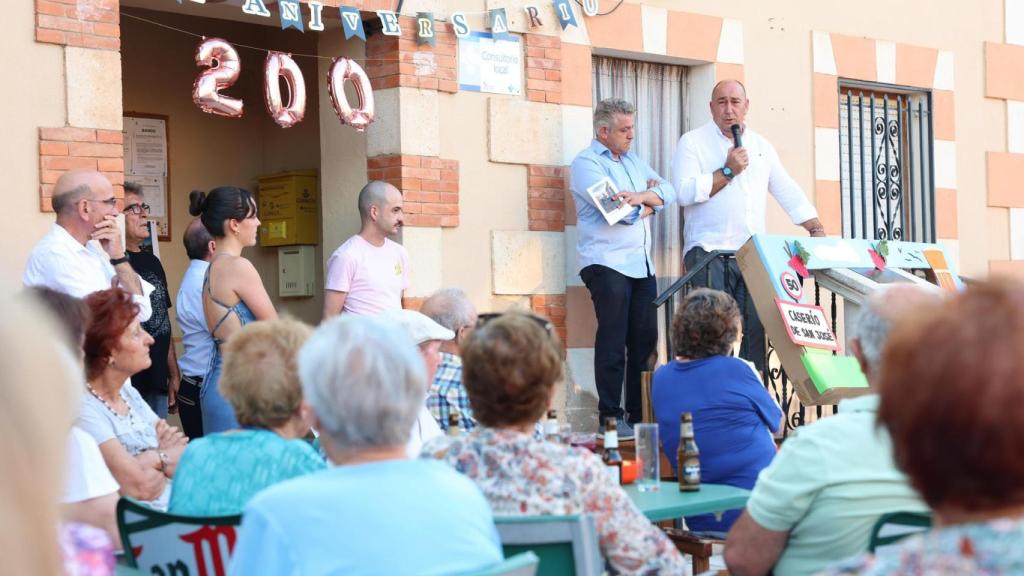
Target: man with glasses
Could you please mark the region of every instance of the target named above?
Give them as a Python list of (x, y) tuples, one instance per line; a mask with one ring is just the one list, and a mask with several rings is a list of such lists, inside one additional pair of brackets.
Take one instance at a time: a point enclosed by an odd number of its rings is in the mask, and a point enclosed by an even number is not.
[(118, 202), (111, 184), (104, 175), (94, 170), (72, 170), (62, 175), (55, 184), (51, 201), (57, 219), (53, 228), (31, 251), (23, 277), (23, 285), (28, 286), (40, 285), (81, 298), (93, 292), (108, 289), (116, 285), (130, 292), (140, 307), (139, 319), (146, 322), (151, 316), (149, 294), (155, 289), (134, 271), (124, 249), (121, 232), (117, 224)]
[(166, 418), (168, 413), (177, 412), (176, 395), (180, 380), (175, 349), (171, 341), (171, 326), (168, 310), (172, 306), (165, 272), (159, 258), (149, 249), (144, 249), (142, 243), (151, 236), (148, 218), (150, 207), (145, 201), (141, 187), (133, 182), (126, 182), (124, 201), (126, 251), (132, 267), (140, 277), (156, 287), (150, 295), (152, 314), (141, 326), (155, 339), (149, 350), (151, 361), (150, 367), (132, 376), (132, 384), (160, 418)]
[[(650, 359), (657, 343), (657, 320), (653, 302), (658, 293), (651, 247), (650, 216), (675, 200), (674, 188), (633, 151), (635, 108), (631, 103), (617, 99), (606, 99), (597, 104), (593, 118), (594, 140), (572, 160), (571, 185), (577, 216), (577, 271), (591, 295), (597, 321), (594, 368), (601, 431), (609, 417), (617, 420), (618, 438), (633, 439), (631, 424), (641, 420), (641, 372), (650, 369)], [(606, 178), (614, 182), (619, 192), (613, 199), (617, 206), (630, 206), (630, 213), (610, 226), (588, 190)], [(626, 391), (625, 414), (622, 405), (623, 383)]]

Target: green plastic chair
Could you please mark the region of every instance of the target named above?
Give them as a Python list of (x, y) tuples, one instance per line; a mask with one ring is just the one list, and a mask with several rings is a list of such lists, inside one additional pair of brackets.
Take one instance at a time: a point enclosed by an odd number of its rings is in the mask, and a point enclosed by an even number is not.
[(119, 531), (125, 552), (124, 560), (129, 567), (139, 569), (146, 574), (199, 574), (218, 575), (225, 574), (236, 540), (236, 528), (241, 522), (241, 515), (218, 517), (197, 517), (181, 516), (158, 511), (134, 499), (122, 497), (117, 504), (117, 518)]
[(461, 575), (462, 576), (535, 576), (540, 561), (537, 555), (529, 551), (507, 558), (499, 563), (477, 571)]
[(926, 512), (895, 512), (882, 515), (873, 527), (867, 551), (873, 553), (879, 548), (891, 545), (911, 535), (929, 530), (932, 525), (931, 514)]
[(540, 563), (536, 572), (537, 576), (597, 576), (603, 572), (603, 562), (601, 557), (595, 520), (586, 514), (569, 516), (529, 516), (499, 517), (495, 520), (506, 558), (526, 552), (533, 552), (539, 559)]

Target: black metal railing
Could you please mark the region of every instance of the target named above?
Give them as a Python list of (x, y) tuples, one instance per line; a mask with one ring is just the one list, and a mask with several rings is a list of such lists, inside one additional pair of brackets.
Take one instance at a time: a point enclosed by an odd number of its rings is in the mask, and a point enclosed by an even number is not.
[(936, 238), (932, 135), (931, 97), (929, 92), (913, 91), (897, 86), (843, 81), (840, 87), (840, 175), (842, 202), (843, 236), (848, 238), (902, 240), (934, 243)]
[[(662, 313), (664, 331), (659, 341), (664, 344), (661, 353), (667, 362), (673, 358), (671, 327), (677, 301), (685, 297), (692, 289), (709, 285), (711, 272), (710, 267), (715, 260), (721, 260), (724, 273), (724, 285), (730, 286), (731, 273), (728, 261), (735, 258), (735, 251), (719, 250), (709, 253), (692, 268), (658, 295), (654, 302), (655, 307)], [(808, 422), (807, 408), (796, 395), (793, 387), (769, 338), (765, 337), (766, 341), (762, 372), (762, 382), (782, 409), (785, 420), (781, 436), (786, 437), (790, 431)], [(831, 318), (833, 333), (837, 333), (838, 323), (838, 298), (835, 293), (829, 292)], [(836, 407), (832, 405), (830, 411), (826, 413), (826, 406), (820, 405), (814, 407), (815, 420), (836, 412)], [(821, 306), (821, 288), (815, 282), (815, 305)], [(746, 326), (748, 312), (745, 302), (738, 302)], [(703, 278), (704, 284), (694, 284)], [(745, 325), (744, 334), (750, 334)]]
[(686, 271), (683, 276), (674, 282), (655, 299), (654, 306), (663, 311), (663, 316), (665, 332), (661, 340), (664, 344), (663, 357), (670, 360), (672, 356), (671, 323), (675, 313), (676, 300), (684, 297), (693, 287), (693, 280), (699, 278), (700, 273), (704, 275), (704, 286), (710, 285), (711, 263), (717, 259), (723, 259), (725, 279), (725, 285), (730, 285), (730, 269), (725, 260), (735, 259), (735, 251), (723, 250), (716, 250), (709, 253), (690, 270)]

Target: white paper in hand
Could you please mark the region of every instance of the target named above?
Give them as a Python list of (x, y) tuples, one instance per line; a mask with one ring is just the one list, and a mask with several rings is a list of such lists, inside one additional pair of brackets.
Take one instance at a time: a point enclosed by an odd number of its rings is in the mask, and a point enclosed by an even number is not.
[(595, 205), (607, 221), (609, 225), (613, 225), (617, 223), (633, 211), (635, 207), (625, 204), (614, 198), (620, 192), (613, 181), (606, 176), (587, 189)]
[(118, 213), (115, 217), (116, 221), (116, 225), (118, 229), (121, 242), (121, 247), (126, 250), (126, 226), (125, 217), (124, 213)]

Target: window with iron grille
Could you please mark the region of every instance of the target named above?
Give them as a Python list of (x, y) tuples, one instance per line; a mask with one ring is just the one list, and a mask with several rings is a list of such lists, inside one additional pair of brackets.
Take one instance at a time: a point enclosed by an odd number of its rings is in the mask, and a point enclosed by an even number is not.
[(839, 81), (840, 143), (841, 164), (840, 169), (843, 236), (848, 238), (897, 240), (932, 242), (936, 240), (930, 92), (882, 84)]

